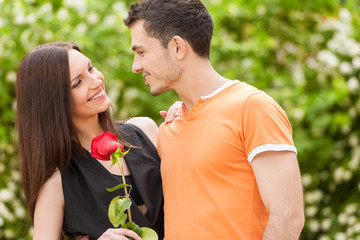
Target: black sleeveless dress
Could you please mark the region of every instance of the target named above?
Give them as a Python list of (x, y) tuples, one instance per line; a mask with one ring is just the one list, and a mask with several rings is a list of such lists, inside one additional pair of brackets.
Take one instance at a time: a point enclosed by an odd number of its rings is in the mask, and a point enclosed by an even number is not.
[[(64, 172), (62, 176), (62, 183), (65, 205), (64, 214), (63, 231), (68, 237), (72, 237), (84, 235), (89, 235), (91, 239), (97, 239), (109, 228), (113, 227), (107, 216), (109, 204), (113, 198), (120, 195), (124, 195), (123, 188), (111, 193), (107, 192), (106, 188), (113, 187), (120, 183), (118, 177), (113, 175), (87, 152), (87, 156), (78, 156), (72, 155), (70, 166)], [(163, 196), (160, 169), (160, 160), (155, 147), (145, 134), (136, 126), (129, 124), (119, 124), (118, 127), (126, 134), (124, 137), (129, 143), (140, 148), (132, 148), (124, 158), (131, 173), (133, 183), (142, 200), (148, 209), (144, 216), (141, 212), (135, 202), (136, 201), (132, 201), (131, 212), (133, 221), (141, 227), (149, 227), (155, 230), (159, 234), (159, 239), (163, 239), (164, 214), (163, 209)]]

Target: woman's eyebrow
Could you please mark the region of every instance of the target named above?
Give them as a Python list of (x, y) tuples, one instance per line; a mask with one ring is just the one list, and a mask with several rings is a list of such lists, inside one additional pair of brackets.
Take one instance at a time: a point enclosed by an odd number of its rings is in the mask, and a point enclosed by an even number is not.
[[(71, 82), (79, 78), (79, 76), (80, 78), (82, 74), (80, 74), (78, 75), (71, 80)], [(88, 69), (91, 65), (91, 60), (88, 60)]]

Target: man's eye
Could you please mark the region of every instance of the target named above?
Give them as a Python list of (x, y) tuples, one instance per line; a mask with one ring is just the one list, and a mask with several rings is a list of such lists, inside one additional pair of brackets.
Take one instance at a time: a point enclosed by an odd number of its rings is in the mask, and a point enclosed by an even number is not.
[(76, 82), (77, 83), (73, 85), (72, 88), (73, 89), (79, 86), (82, 81), (83, 80), (80, 80)]

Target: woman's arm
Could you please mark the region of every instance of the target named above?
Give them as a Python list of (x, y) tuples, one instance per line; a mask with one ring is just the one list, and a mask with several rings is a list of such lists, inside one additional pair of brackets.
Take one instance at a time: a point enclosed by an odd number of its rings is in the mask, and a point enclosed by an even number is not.
[(64, 212), (64, 201), (61, 178), (61, 175), (59, 171), (56, 171), (45, 183), (40, 191), (39, 195), (36, 202), (34, 216), (34, 229), (33, 240), (37, 240), (60, 239), (63, 222)]

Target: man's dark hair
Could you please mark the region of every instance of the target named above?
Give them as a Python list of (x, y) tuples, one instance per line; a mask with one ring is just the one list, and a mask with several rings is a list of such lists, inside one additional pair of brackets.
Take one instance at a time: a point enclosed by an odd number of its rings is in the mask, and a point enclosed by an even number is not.
[(213, 32), (213, 22), (209, 13), (200, 0), (139, 0), (139, 1), (130, 5), (128, 17), (124, 21), (125, 25), (130, 28), (138, 20), (145, 20), (144, 24), (144, 28), (148, 35), (159, 40), (164, 48), (167, 48), (169, 41), (176, 35), (180, 36), (188, 42), (194, 51), (194, 52), (203, 57), (209, 58), (211, 40)]

